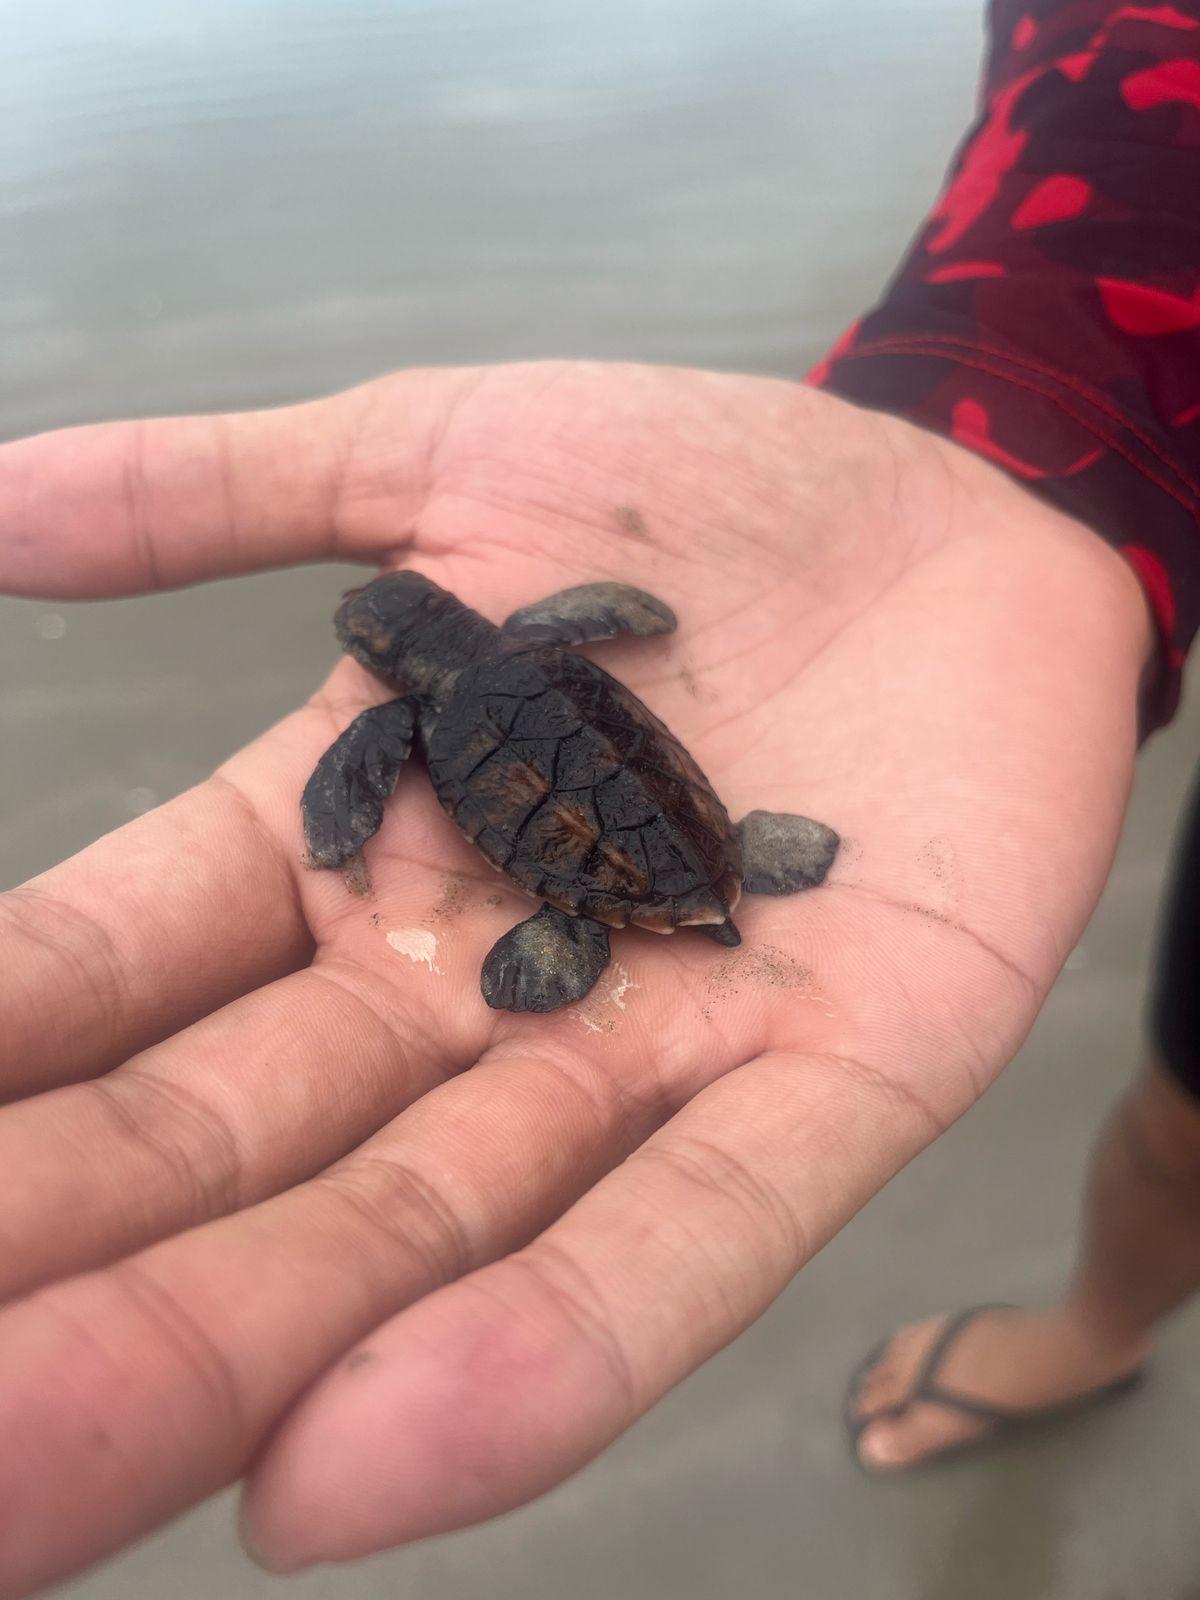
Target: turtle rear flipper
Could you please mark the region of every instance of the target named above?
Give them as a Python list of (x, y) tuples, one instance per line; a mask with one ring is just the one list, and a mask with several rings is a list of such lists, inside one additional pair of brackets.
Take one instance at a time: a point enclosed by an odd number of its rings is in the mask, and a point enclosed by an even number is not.
[(576, 645), (624, 634), (646, 636), (673, 632), (677, 625), (675, 615), (663, 601), (634, 587), (615, 582), (598, 582), (565, 589), (514, 612), (501, 627), (507, 638), (536, 643)]
[(301, 809), (310, 862), (317, 868), (339, 867), (352, 859), (381, 826), (384, 801), (392, 794), (401, 768), (411, 750), (416, 718), (414, 701), (402, 698), (370, 708), (355, 719), (324, 753), (303, 791)]
[(786, 895), (817, 886), (824, 881), (839, 848), (840, 838), (834, 830), (819, 822), (797, 815), (756, 810), (748, 814), (738, 827), (744, 862), (743, 888), (751, 894)]
[(581, 1001), (590, 991), (610, 960), (609, 928), (591, 918), (571, 916), (546, 903), (537, 913), (511, 929), (496, 943), (484, 962), (481, 975), (482, 994), (489, 1007), (517, 1012), (548, 1012), (566, 1004)]

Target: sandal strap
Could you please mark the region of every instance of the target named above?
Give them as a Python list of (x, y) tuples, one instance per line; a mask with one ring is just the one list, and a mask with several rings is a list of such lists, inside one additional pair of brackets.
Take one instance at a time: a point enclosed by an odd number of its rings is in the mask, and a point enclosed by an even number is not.
[(1021, 1415), (1020, 1408), (1000, 1406), (986, 1403), (946, 1387), (940, 1381), (940, 1372), (953, 1349), (970, 1326), (982, 1316), (998, 1310), (1015, 1310), (1010, 1303), (988, 1302), (968, 1307), (949, 1317), (922, 1362), (901, 1409), (922, 1401), (946, 1406), (985, 1422), (999, 1426)]
[(979, 1437), (928, 1453), (931, 1460), (968, 1450), (1021, 1426), (1070, 1416), (1103, 1400), (1119, 1397), (1141, 1382), (1145, 1374), (1145, 1367), (1063, 1402), (1031, 1407), (1008, 1407), (990, 1405), (942, 1385), (938, 1374), (961, 1334), (980, 1316), (994, 1311), (1018, 1309), (1010, 1303), (994, 1302), (969, 1307), (949, 1317), (921, 1363), (905, 1399), (860, 1418), (853, 1410), (861, 1380), (891, 1344), (890, 1338), (881, 1341), (855, 1372), (847, 1389), (844, 1416), (855, 1461), (864, 1466), (857, 1445), (864, 1431), (877, 1421), (902, 1415), (911, 1405), (923, 1401), (955, 1410), (961, 1414), (976, 1418), (987, 1425)]

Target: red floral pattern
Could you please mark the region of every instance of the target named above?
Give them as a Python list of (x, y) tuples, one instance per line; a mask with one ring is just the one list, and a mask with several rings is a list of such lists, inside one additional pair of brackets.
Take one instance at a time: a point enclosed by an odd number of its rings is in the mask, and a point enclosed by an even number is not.
[(809, 379), (866, 406), (901, 414), (994, 460), (1040, 495), (1089, 525), (1124, 552), (1145, 587), (1162, 636), (1161, 671), (1146, 695), (1146, 727), (1167, 721), (1177, 705), (1181, 664), (1200, 623), (1200, 4), (1138, 5), (1099, 0), (991, 0), (991, 40), (980, 117), (954, 164), (947, 186), (880, 304), (845, 334)]

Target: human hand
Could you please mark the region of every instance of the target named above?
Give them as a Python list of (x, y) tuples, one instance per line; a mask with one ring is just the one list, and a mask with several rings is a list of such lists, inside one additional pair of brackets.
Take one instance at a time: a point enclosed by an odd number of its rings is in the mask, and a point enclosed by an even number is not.
[(968, 1106), (1015, 1051), (1099, 895), (1119, 831), (1135, 750), (1135, 697), (1151, 629), (1136, 579), (1103, 543), (964, 451), (787, 382), (631, 367), (540, 365), (399, 375), (324, 402), (252, 416), (105, 426), (45, 436), (0, 451), (0, 585), (11, 592), (76, 597), (126, 593), (295, 561), (338, 558), (420, 569), (493, 619), (566, 584), (616, 577), (662, 596), (681, 619), (675, 637), (594, 647), (690, 748), (735, 817), (758, 807), (819, 817), (847, 840), (824, 887), (792, 899), (743, 901), (740, 951), (691, 936), (614, 935), (614, 965), (583, 1005), (544, 1017), (491, 1012), (478, 993), (481, 958), (528, 907), (455, 832), (418, 770), (406, 770), (368, 854), (373, 897), (303, 867), (298, 797), (320, 751), (382, 687), (344, 659), (315, 698), (196, 788), (5, 898), (0, 943), (7, 1003), (0, 1045), (0, 1320), (0, 1595), (16, 1597), (79, 1568), (244, 1473), (246, 1542), (277, 1569), (351, 1557), (487, 1517), (531, 1498), (581, 1465), (763, 1310), (801, 1265), (900, 1167)]

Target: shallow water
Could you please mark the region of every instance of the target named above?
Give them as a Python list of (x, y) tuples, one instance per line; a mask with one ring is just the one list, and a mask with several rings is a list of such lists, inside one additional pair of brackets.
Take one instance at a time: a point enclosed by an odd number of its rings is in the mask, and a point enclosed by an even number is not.
[(979, 26), (974, 0), (840, 0), (834, 5), (693, 0), (412, 4), (297, 0), (116, 0), (6, 0), (0, 7), (6, 43), (0, 123), (0, 328), (5, 358), (0, 428), (9, 433), (96, 415), (255, 403), (321, 391), (400, 364), (554, 355), (619, 356), (796, 373), (874, 292), (933, 189), (969, 105)]

